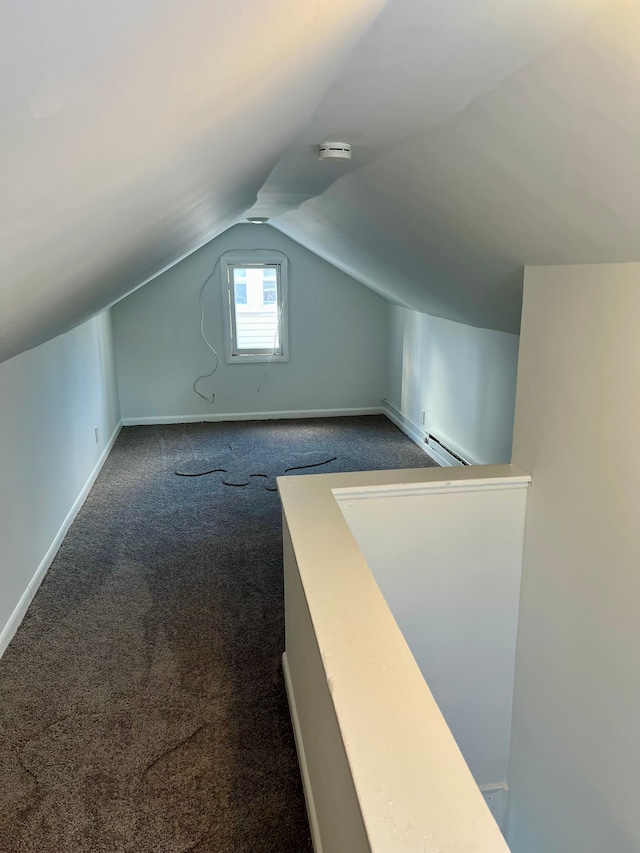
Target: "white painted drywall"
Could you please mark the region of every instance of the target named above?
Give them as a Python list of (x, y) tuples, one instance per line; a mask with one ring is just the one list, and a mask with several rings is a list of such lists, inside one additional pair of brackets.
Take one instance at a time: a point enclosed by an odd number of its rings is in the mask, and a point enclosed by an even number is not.
[(339, 498), (340, 508), (479, 786), (506, 783), (511, 724), (511, 711), (526, 494), (526, 483), (491, 486), (487, 491), (467, 491), (464, 482), (444, 492), (396, 493)]
[[(421, 432), (430, 431), (466, 458), (481, 464), (504, 462), (510, 460), (517, 369), (518, 335), (477, 328), (437, 318), (393, 305), (390, 313), (388, 401)], [(422, 426), (421, 411), (426, 412), (426, 424)]]
[(508, 837), (514, 853), (566, 853), (632, 853), (640, 848), (638, 813), (640, 769), (640, 547), (639, 499), (640, 349), (640, 264), (527, 268), (526, 273), (513, 454), (514, 462), (533, 474), (527, 512), (509, 780), (511, 790)]
[[(68, 333), (1, 364), (0, 373), (0, 632), (4, 629), (86, 483), (120, 421), (109, 312), (105, 312)], [(94, 429), (99, 429), (99, 440), (96, 444)]]
[[(125, 419), (173, 416), (214, 415), (234, 413), (348, 409), (380, 406), (385, 389), (387, 348), (388, 302), (268, 226), (238, 225), (114, 307), (114, 332), (122, 414)], [(289, 362), (273, 364), (259, 393), (256, 389), (267, 368), (265, 364), (225, 364), (223, 328), (224, 317), (219, 268), (205, 291), (207, 333), (221, 356), (218, 370), (211, 381), (203, 381), (198, 387), (215, 392), (216, 402), (210, 406), (193, 391), (194, 378), (213, 369), (212, 356), (200, 336), (199, 289), (222, 253), (232, 250), (261, 248), (282, 251), (289, 259)]]

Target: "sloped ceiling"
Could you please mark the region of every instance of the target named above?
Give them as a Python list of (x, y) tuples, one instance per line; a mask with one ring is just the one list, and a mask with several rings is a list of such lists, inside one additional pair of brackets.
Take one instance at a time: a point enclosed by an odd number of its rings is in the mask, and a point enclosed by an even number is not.
[[(63, 331), (125, 294), (250, 213), (271, 216), (271, 224), (393, 301), (453, 320), (508, 331), (518, 331), (523, 264), (640, 261), (640, 97), (640, 2), (594, 0), (292, 0), (57, 0), (4, 0), (0, 7), (0, 361)], [(328, 137), (352, 142), (355, 156), (349, 164), (318, 162), (314, 146)]]
[(0, 15), (0, 361), (53, 336), (88, 317), (227, 228), (239, 213), (248, 207), (284, 149), (300, 133), (355, 44), (382, 6), (383, 0), (165, 0), (1, 0)]
[[(253, 211), (273, 216), (272, 224), (395, 302), (471, 325), (518, 332), (523, 265), (628, 261), (640, 259), (640, 2), (449, 0), (443, 3), (391, 0), (353, 52), (348, 63), (297, 140), (288, 148), (262, 189)], [(312, 160), (313, 145), (328, 136), (354, 143), (354, 158), (346, 167)]]

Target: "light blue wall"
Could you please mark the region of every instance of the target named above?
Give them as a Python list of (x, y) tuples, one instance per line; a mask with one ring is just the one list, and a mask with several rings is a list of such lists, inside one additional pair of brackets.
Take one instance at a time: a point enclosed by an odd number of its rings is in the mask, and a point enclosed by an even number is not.
[(425, 430), (432, 432), (451, 447), (477, 463), (486, 464), (510, 461), (512, 440), (519, 337), (515, 335), (472, 327), (394, 306), (390, 313), (389, 372), (387, 398), (417, 429), (422, 430), (421, 411), (425, 412)]
[[(0, 365), (0, 599), (0, 632), (4, 629), (102, 454), (120, 419), (109, 311), (71, 331)], [(99, 442), (95, 441), (95, 427), (99, 429)]]
[[(250, 413), (343, 410), (378, 407), (385, 391), (389, 305), (385, 300), (269, 226), (238, 225), (113, 307), (116, 352), (122, 414), (125, 419), (175, 418)], [(259, 393), (255, 390), (265, 371), (265, 364), (226, 364), (224, 359), (222, 298), (219, 269), (205, 291), (207, 333), (222, 358), (215, 379), (198, 387), (214, 391), (217, 401), (210, 406), (192, 390), (193, 379), (212, 370), (211, 354), (200, 337), (198, 291), (223, 252), (242, 248), (279, 250), (289, 257), (289, 318), (290, 362), (274, 363)]]

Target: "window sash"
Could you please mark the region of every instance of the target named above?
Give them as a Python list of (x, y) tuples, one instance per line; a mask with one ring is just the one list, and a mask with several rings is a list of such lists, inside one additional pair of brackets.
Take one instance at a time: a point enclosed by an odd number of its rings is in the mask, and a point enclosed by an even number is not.
[[(282, 264), (278, 262), (255, 262), (235, 261), (226, 263), (226, 276), (229, 316), (230, 351), (233, 359), (242, 359), (243, 357), (264, 356), (284, 357), (285, 351), (285, 344), (283, 330), (283, 307)], [(239, 347), (238, 340), (237, 304), (235, 300), (235, 269), (273, 269), (275, 273), (275, 285), (276, 297), (275, 304), (276, 330), (273, 336), (274, 343), (278, 341), (278, 346), (260, 347)]]

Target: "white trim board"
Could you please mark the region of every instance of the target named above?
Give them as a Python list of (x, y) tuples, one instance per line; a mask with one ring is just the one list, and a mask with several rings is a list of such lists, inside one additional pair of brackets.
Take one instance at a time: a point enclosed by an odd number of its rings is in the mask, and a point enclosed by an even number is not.
[(383, 408), (378, 407), (331, 409), (293, 410), (258, 412), (197, 414), (123, 418), (122, 424), (126, 426), (165, 424), (175, 424), (199, 422), (220, 422), (254, 420), (266, 420), (308, 418), (337, 417), (357, 416), (386, 414)]
[(311, 783), (309, 775), (304, 746), (290, 672), (286, 652), (282, 656), (282, 666), (288, 702), (301, 776), (314, 853), (323, 853), (319, 827)]
[(392, 404), (387, 399), (382, 399), (383, 412), (388, 419), (393, 423), (413, 441), (424, 452), (431, 457), (425, 442), (427, 433), (420, 427), (414, 423)]
[(123, 425), (121, 420), (116, 427), (90, 474), (82, 489), (75, 500), (63, 522), (11, 615), (0, 632), (0, 657), (2, 657), (24, 617), (36, 593), (55, 557), (67, 533), (88, 495), (104, 464), (114, 444)]
[(531, 481), (531, 476), (526, 474), (514, 474), (505, 477), (479, 478), (471, 480), (462, 480), (454, 479), (446, 481), (437, 481), (418, 483), (399, 483), (390, 485), (374, 486), (355, 486), (348, 488), (338, 488), (331, 490), (338, 503), (357, 500), (375, 499), (385, 497), (403, 497), (447, 492), (454, 493), (461, 493), (506, 490), (528, 488)]

